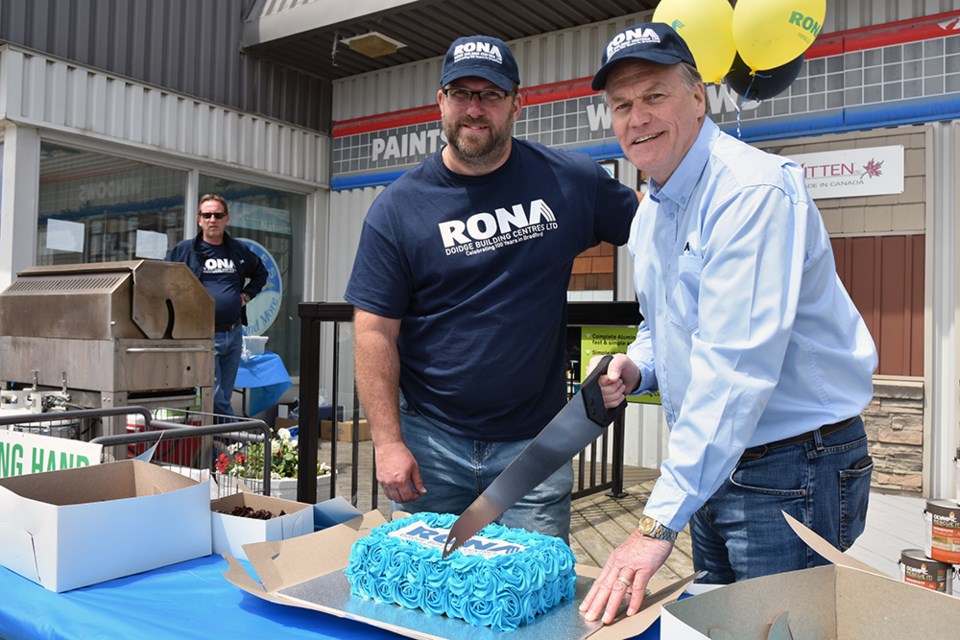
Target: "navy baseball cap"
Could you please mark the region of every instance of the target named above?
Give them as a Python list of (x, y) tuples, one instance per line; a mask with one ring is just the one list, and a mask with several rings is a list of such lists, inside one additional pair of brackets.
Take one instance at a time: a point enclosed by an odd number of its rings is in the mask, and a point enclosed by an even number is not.
[(476, 35), (458, 38), (450, 45), (443, 63), (441, 77), (441, 86), (445, 88), (450, 82), (463, 77), (478, 77), (489, 81), (506, 91), (512, 91), (514, 87), (520, 83), (518, 67), (509, 47), (500, 39), (488, 36)]
[(593, 90), (600, 90), (605, 87), (607, 76), (614, 66), (622, 61), (630, 59), (644, 60), (660, 64), (671, 65), (684, 62), (696, 67), (694, 58), (687, 45), (672, 27), (664, 23), (655, 22), (632, 26), (615, 35), (607, 45), (601, 59), (601, 67), (594, 77), (591, 85)]

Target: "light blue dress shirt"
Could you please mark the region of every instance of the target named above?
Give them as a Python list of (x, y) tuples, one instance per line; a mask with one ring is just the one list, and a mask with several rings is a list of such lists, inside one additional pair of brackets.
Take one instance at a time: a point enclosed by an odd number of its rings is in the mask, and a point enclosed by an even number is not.
[(644, 512), (670, 528), (679, 531), (733, 471), (744, 449), (804, 433), (859, 414), (873, 398), (872, 374), (877, 364), (876, 348), (863, 320), (837, 276), (830, 241), (819, 212), (805, 189), (802, 168), (787, 159), (760, 151), (723, 132), (707, 118), (694, 144), (665, 185), (652, 184), (634, 219), (629, 243), (642, 322), (627, 355), (639, 366), (642, 377), (639, 392), (659, 389), (669, 427), (669, 453)]

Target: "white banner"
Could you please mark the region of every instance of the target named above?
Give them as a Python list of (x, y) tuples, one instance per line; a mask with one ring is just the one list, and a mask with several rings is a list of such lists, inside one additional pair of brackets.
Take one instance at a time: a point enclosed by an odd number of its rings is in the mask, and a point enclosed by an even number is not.
[(15, 431), (0, 430), (0, 478), (100, 464), (102, 445), (63, 438), (33, 434)]
[(844, 150), (796, 155), (789, 158), (803, 167), (807, 189), (814, 199), (871, 196), (903, 193), (904, 187), (904, 149), (902, 145)]

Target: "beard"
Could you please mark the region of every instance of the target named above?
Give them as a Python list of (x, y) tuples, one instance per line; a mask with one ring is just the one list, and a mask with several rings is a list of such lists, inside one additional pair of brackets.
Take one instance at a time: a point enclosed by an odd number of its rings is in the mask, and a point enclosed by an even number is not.
[[(451, 149), (461, 162), (476, 169), (481, 169), (499, 163), (502, 159), (511, 139), (512, 129), (514, 118), (512, 114), (500, 127), (495, 127), (487, 118), (474, 118), (467, 116), (452, 121), (444, 120), (443, 125), (444, 133)], [(486, 126), (489, 134), (485, 139), (464, 129), (463, 125), (479, 125)]]

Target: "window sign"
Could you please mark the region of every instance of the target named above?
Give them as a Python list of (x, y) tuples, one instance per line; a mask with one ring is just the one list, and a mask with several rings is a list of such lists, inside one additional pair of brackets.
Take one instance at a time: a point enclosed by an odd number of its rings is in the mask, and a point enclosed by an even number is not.
[(48, 220), (47, 226), (46, 247), (51, 250), (55, 250), (74, 253), (82, 253), (84, 245), (84, 224), (56, 219), (52, 218)]
[(157, 259), (162, 260), (168, 251), (168, 238), (167, 234), (146, 230), (138, 229), (136, 233), (136, 245), (135, 256), (139, 258)]

